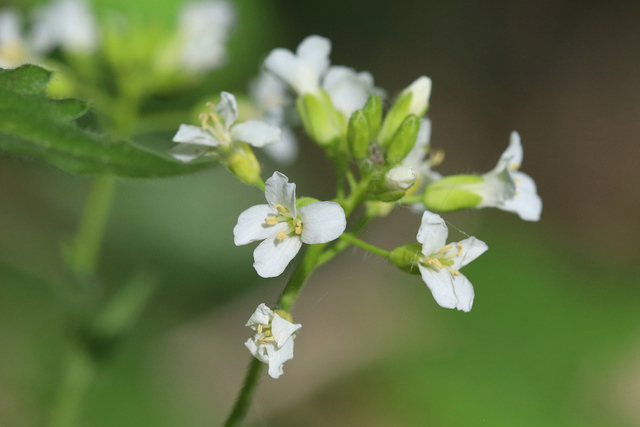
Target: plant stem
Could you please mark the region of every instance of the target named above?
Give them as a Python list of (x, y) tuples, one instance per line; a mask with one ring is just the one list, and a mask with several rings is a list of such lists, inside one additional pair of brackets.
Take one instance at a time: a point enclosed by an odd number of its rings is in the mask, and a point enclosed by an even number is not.
[(387, 258), (389, 257), (390, 252), (363, 241), (359, 239), (353, 235), (349, 233), (345, 233), (339, 238), (342, 240), (378, 255)]
[(64, 368), (63, 377), (60, 384), (60, 389), (57, 395), (57, 399), (51, 416), (50, 427), (75, 427), (79, 422), (80, 409), (82, 405), (86, 391), (92, 381), (94, 374), (94, 363), (85, 349), (73, 344), (68, 352)]
[(80, 226), (73, 249), (72, 267), (75, 273), (81, 277), (87, 277), (93, 275), (96, 269), (100, 249), (115, 188), (116, 178), (112, 176), (104, 175), (96, 177), (93, 183), (85, 206)]
[(249, 366), (244, 383), (232, 410), (223, 427), (232, 427), (239, 426), (243, 420), (245, 418), (251, 403), (253, 394), (259, 381), (264, 364), (256, 358), (253, 358)]

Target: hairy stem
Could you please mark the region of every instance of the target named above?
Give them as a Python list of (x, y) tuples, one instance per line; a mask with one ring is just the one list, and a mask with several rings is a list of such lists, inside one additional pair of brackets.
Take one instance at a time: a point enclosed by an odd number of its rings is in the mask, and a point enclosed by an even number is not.
[(345, 233), (339, 238), (343, 241), (345, 241), (351, 244), (378, 255), (383, 257), (388, 258), (390, 253), (389, 251), (379, 248), (376, 246), (361, 240), (349, 233)]
[(252, 401), (253, 394), (258, 384), (264, 364), (257, 359), (253, 358), (250, 364), (242, 387), (233, 408), (226, 421), (223, 427), (232, 427), (239, 426), (246, 416)]

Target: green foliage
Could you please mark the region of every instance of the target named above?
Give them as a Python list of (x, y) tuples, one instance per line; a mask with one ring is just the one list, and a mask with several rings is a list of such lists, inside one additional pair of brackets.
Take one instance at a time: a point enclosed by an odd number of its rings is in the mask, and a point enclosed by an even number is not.
[(46, 99), (45, 90), (52, 73), (42, 68), (32, 65), (25, 65), (13, 70), (0, 70), (0, 152), (42, 160), (66, 172), (77, 174), (111, 174), (124, 177), (146, 178), (179, 175), (193, 172), (210, 167), (214, 164), (211, 160), (195, 162), (185, 165), (163, 154), (159, 154), (139, 146), (126, 139), (116, 139), (82, 130), (72, 121), (84, 115), (88, 111), (87, 103), (74, 99), (56, 100)]

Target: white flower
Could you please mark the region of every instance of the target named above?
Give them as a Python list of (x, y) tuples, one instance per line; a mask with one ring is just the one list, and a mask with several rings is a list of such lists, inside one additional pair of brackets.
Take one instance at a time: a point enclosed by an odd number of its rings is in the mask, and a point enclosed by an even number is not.
[(517, 213), (523, 220), (539, 222), (543, 203), (537, 193), (537, 189), (534, 180), (528, 175), (519, 171), (523, 156), (523, 149), (521, 143), (520, 135), (515, 131), (511, 133), (509, 146), (501, 156), (495, 168), (483, 176), (485, 182), (483, 200), (478, 207), (496, 207), (502, 210)]
[(475, 294), (471, 283), (459, 270), (485, 252), (488, 248), (485, 243), (473, 237), (468, 238), (459, 242), (446, 243), (448, 231), (444, 221), (439, 215), (426, 211), (423, 215), (421, 224), (416, 238), (422, 245), (422, 258), (418, 266), (423, 279), (431, 291), (434, 298), (439, 305), (445, 308), (454, 308), (467, 312), (471, 310)]
[(295, 119), (295, 111), (291, 108), (293, 105), (293, 100), (286, 86), (281, 80), (266, 72), (263, 72), (251, 82), (249, 86), (249, 94), (257, 110), (257, 114), (267, 122), (281, 127), (282, 133), (281, 141), (264, 147), (266, 153), (278, 162), (286, 164), (292, 164), (297, 158), (299, 149), (296, 138), (292, 130), (284, 125)]
[(384, 96), (384, 91), (374, 86), (374, 80), (372, 75), (368, 71), (358, 72), (351, 68), (342, 66), (331, 66), (324, 78), (322, 86), (326, 91), (331, 99), (333, 106), (348, 119), (355, 111), (364, 107), (369, 97), (373, 95)]
[(235, 96), (227, 92), (221, 92), (221, 99), (217, 106), (212, 105), (212, 111), (206, 114), (201, 115), (202, 123), (201, 127), (190, 125), (182, 124), (174, 137), (173, 142), (181, 143), (169, 151), (172, 156), (184, 162), (190, 161), (214, 147), (221, 149), (227, 148), (232, 144), (238, 142), (245, 142), (256, 147), (262, 147), (268, 144), (278, 142), (282, 136), (279, 127), (261, 121), (251, 120), (242, 123), (234, 124), (239, 114)]
[(236, 17), (233, 6), (225, 1), (198, 1), (187, 4), (180, 12), (178, 31), (183, 43), (181, 51), (181, 62), (186, 69), (193, 71), (209, 71), (224, 65), (226, 61), (226, 45), (229, 33), (235, 22)]
[(251, 328), (256, 332), (253, 337), (249, 338), (245, 344), (253, 356), (262, 362), (269, 365), (268, 373), (272, 378), (277, 379), (283, 374), (283, 369), (282, 365), (287, 361), (293, 358), (294, 340), (297, 331), (301, 328), (302, 324), (294, 324), (280, 316), (280, 314), (287, 315), (284, 313), (275, 313), (263, 303), (259, 305), (254, 313), (247, 322), (246, 326)]
[(329, 66), (329, 54), (331, 50), (331, 42), (327, 39), (316, 35), (312, 35), (304, 39), (298, 47), (295, 54), (287, 49), (281, 48), (274, 49), (265, 60), (264, 64), (266, 69), (287, 83), (300, 95), (319, 92), (320, 86), (320, 79)]
[(413, 114), (421, 118), (424, 115), (427, 108), (431, 92), (432, 82), (430, 78), (426, 76), (421, 76), (408, 87), (403, 92), (401, 96), (408, 93), (412, 94), (410, 105), (408, 110), (408, 114)]
[(13, 68), (19, 66), (26, 60), (27, 54), (27, 50), (22, 36), (21, 21), (18, 11), (12, 8), (8, 8), (0, 11), (0, 68)]
[(84, 1), (80, 0), (58, 0), (34, 11), (34, 21), (30, 43), (35, 52), (46, 53), (58, 47), (73, 52), (89, 52), (96, 49), (98, 42), (98, 28), (93, 15)]
[(412, 168), (404, 166), (397, 166), (390, 169), (386, 174), (385, 178), (386, 188), (393, 191), (405, 191), (411, 187), (415, 183), (416, 179), (416, 173)]
[(279, 276), (299, 251), (303, 243), (310, 244), (326, 243), (336, 239), (343, 233), (346, 227), (346, 220), (344, 210), (339, 204), (332, 202), (315, 202), (296, 209), (296, 187), (294, 183), (288, 183), (288, 178), (280, 172), (276, 172), (266, 181), (265, 194), (268, 204), (255, 205), (241, 213), (234, 229), (234, 242), (236, 246), (245, 245), (255, 241), (263, 240), (254, 251), (254, 267), (259, 275), (266, 278)]

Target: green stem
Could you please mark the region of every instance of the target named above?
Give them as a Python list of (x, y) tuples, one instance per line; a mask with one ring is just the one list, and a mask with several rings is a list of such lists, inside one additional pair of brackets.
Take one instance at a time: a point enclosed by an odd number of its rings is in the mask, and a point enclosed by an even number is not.
[(86, 203), (78, 233), (76, 237), (73, 252), (72, 267), (75, 273), (81, 277), (87, 277), (95, 274), (100, 249), (105, 230), (109, 212), (112, 203), (116, 181), (116, 177), (104, 175), (96, 178), (93, 183)]
[(60, 389), (57, 395), (57, 400), (54, 405), (50, 423), (50, 427), (74, 427), (79, 425), (80, 412), (86, 392), (94, 376), (94, 364), (89, 354), (82, 348), (74, 344), (69, 350), (64, 368), (63, 377), (60, 384)]
[[(318, 260), (317, 267), (322, 265), (334, 258), (337, 254), (341, 252), (351, 245), (350, 243), (344, 240), (339, 240), (334, 246), (328, 249), (321, 254)], [(354, 235), (358, 235), (364, 228), (372, 218), (371, 216), (364, 215), (350, 232), (350, 234)]]
[(248, 369), (243, 386), (240, 392), (232, 410), (223, 427), (232, 427), (239, 426), (245, 417), (249, 409), (252, 399), (253, 394), (258, 384), (264, 364), (256, 358), (253, 358)]
[(359, 239), (353, 235), (348, 233), (344, 233), (344, 234), (340, 236), (340, 239), (368, 251), (383, 257), (388, 258), (390, 253), (390, 252), (371, 244), (363, 241)]
[(399, 202), (399, 203), (404, 204), (409, 204), (422, 203), (423, 199), (423, 195), (419, 195), (415, 196), (410, 196), (402, 198)]

